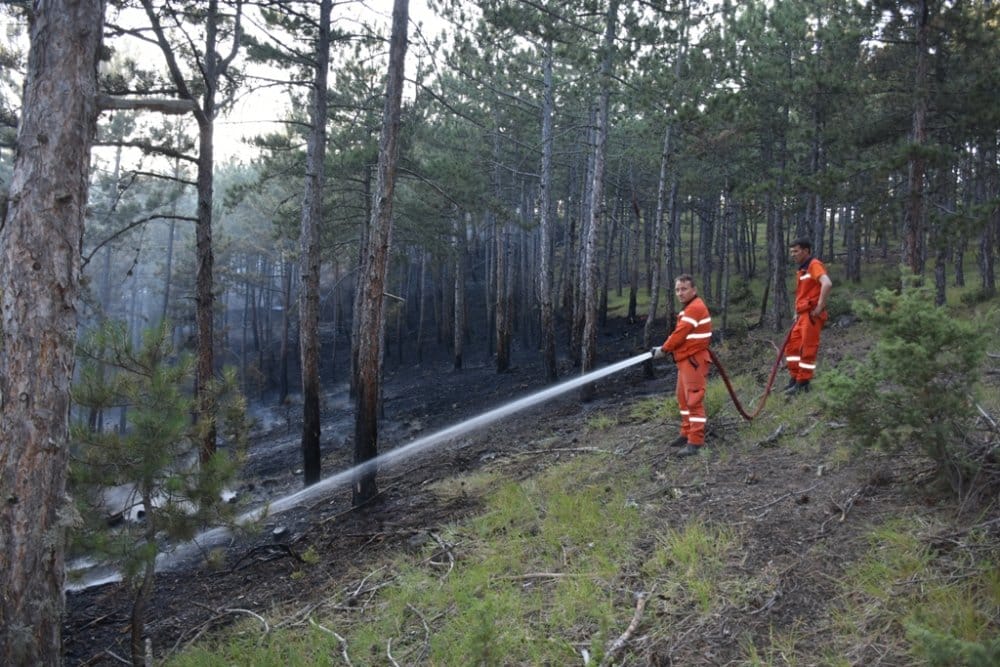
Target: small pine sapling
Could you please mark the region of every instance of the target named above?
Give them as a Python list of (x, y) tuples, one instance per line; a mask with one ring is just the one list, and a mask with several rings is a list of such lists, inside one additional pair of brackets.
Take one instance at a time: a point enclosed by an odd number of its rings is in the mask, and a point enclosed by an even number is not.
[[(72, 453), (69, 484), (84, 522), (74, 536), (77, 548), (117, 565), (133, 594), (131, 657), (142, 660), (145, 609), (152, 596), (156, 559), (166, 544), (190, 540), (199, 530), (211, 524), (232, 523), (237, 507), (222, 500), (225, 487), (235, 479), (249, 431), (245, 401), (236, 389), (235, 374), (228, 372), (210, 388), (215, 414), (193, 416), (193, 358), (175, 353), (169, 337), (169, 324), (145, 331), (141, 347), (136, 349), (124, 324), (107, 323), (79, 344), (80, 372), (72, 395), (81, 412), (103, 411), (116, 406), (128, 408), (128, 426), (109, 430), (95, 428), (94, 419), (80, 419), (71, 426)], [(209, 419), (215, 422), (222, 441), (214, 457), (200, 464), (198, 455), (199, 433), (203, 432)], [(108, 505), (114, 495), (114, 508)]]
[(973, 321), (956, 317), (944, 307), (935, 306), (931, 289), (905, 279), (902, 291), (878, 290), (872, 303), (855, 303), (854, 311), (873, 324), (879, 335), (878, 342), (865, 359), (846, 364), (826, 376), (826, 407), (842, 417), (860, 445), (896, 452), (910, 446), (918, 446), (937, 463), (940, 471), (948, 475), (952, 484), (961, 485), (975, 472), (961, 445), (975, 412), (974, 392), (985, 355), (985, 338), (983, 328)]

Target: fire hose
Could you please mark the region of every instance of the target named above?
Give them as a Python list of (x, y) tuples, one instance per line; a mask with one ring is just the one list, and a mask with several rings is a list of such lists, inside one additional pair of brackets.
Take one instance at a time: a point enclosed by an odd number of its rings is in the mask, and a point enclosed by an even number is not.
[(751, 421), (760, 414), (763, 409), (774, 382), (784, 351), (792, 332), (791, 327), (782, 344), (778, 349), (778, 354), (771, 369), (761, 402), (752, 414), (748, 413), (740, 401), (724, 368), (717, 356), (711, 348), (708, 349), (711, 358), (724, 382), (736, 409), (745, 420)]

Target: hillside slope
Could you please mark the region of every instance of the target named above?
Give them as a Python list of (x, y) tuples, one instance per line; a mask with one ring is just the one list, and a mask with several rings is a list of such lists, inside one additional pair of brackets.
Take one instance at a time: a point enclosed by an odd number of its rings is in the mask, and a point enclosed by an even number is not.
[[(818, 390), (790, 401), (773, 394), (761, 416), (750, 425), (738, 418), (716, 374), (709, 385), (709, 445), (702, 456), (680, 461), (663, 444), (677, 434), (671, 364), (660, 364), (650, 381), (637, 365), (599, 382), (594, 400), (581, 405), (575, 391), (381, 470), (379, 503), (351, 512), (349, 488), (269, 519), (262, 535), (230, 544), (217, 567), (202, 566), (158, 575), (148, 630), (158, 658), (233, 630), (258, 646), (295, 645), (297, 632), (307, 634), (317, 664), (460, 664), (570, 664), (608, 659), (615, 664), (781, 664), (908, 665), (923, 662), (910, 622), (922, 608), (924, 578), (974, 582), (980, 598), (973, 604), (979, 636), (997, 636), (1000, 593), (994, 565), (1000, 555), (1000, 520), (994, 506), (987, 515), (964, 512), (948, 492), (929, 483), (930, 463), (921, 457), (853, 453), (842, 422), (822, 410)], [(499, 376), (486, 366), (455, 373), (443, 368), (398, 372), (387, 382), (387, 434), (400, 444), (538, 389), (537, 369), (526, 366)], [(117, 583), (69, 595), (65, 639), (66, 665), (114, 664), (127, 655), (130, 596)], [(774, 340), (762, 334), (716, 347), (748, 404), (759, 398), (774, 356)], [(863, 356), (871, 341), (862, 325), (847, 319), (828, 328), (820, 367)], [(635, 353), (636, 327), (624, 324), (603, 342), (608, 363)], [(393, 588), (449, 589), (447, 604), (423, 591), (391, 622)], [(348, 453), (346, 432), (330, 436), (325, 469), (343, 469)], [(507, 551), (515, 557), (481, 581), (466, 583), (479, 566)], [(268, 485), (294, 489), (294, 476), (273, 474)], [(523, 619), (501, 605), (507, 595), (519, 596)], [(503, 526), (492, 525), (511, 497), (519, 499)], [(600, 608), (566, 610), (596, 594)], [(332, 644), (317, 650), (317, 629)]]

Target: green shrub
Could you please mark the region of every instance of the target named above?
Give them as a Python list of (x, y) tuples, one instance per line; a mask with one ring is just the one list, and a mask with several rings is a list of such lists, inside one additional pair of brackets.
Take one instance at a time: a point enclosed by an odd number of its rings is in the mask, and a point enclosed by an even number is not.
[(982, 642), (964, 640), (947, 633), (940, 632), (915, 622), (906, 623), (907, 635), (914, 646), (914, 652), (925, 658), (927, 664), (933, 667), (947, 667), (953, 665), (965, 665), (969, 667), (988, 667), (1000, 664), (1000, 638), (987, 639)]
[(984, 357), (985, 338), (983, 328), (975, 322), (955, 318), (946, 308), (934, 306), (933, 293), (929, 288), (905, 282), (901, 292), (878, 290), (871, 304), (854, 304), (855, 312), (873, 324), (879, 335), (878, 344), (861, 362), (845, 363), (826, 377), (826, 407), (842, 416), (860, 445), (894, 451), (914, 445), (919, 446), (942, 467), (968, 475), (971, 465), (962, 454), (963, 433), (976, 411), (972, 394)]
[[(193, 358), (176, 354), (169, 340), (170, 325), (165, 324), (144, 333), (142, 347), (136, 348), (126, 327), (120, 323), (109, 323), (80, 342), (80, 377), (73, 389), (74, 402), (89, 418), (71, 425), (72, 456), (69, 483), (83, 522), (73, 536), (75, 547), (114, 563), (133, 592), (132, 660), (142, 656), (143, 611), (152, 598), (156, 560), (163, 540), (189, 541), (201, 527), (233, 518), (236, 508), (222, 499), (223, 489), (235, 476), (248, 431), (244, 399), (235, 388), (235, 375), (231, 372), (208, 388), (215, 411), (192, 423), (194, 400), (190, 392), (193, 382)], [(230, 451), (217, 451), (205, 461), (198, 460), (201, 435), (211, 419)], [(111, 430), (102, 427), (101, 413), (115, 406), (127, 406), (128, 423)], [(110, 490), (123, 493), (123, 504), (109, 507), (107, 497)], [(122, 520), (113, 530), (107, 527), (109, 512), (119, 512)], [(137, 510), (142, 512), (140, 521), (128, 520)]]

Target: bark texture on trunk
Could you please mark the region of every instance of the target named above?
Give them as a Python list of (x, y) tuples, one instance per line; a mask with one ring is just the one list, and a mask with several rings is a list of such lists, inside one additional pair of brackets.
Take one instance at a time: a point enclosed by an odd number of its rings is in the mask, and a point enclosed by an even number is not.
[(0, 495), (0, 655), (8, 665), (58, 665), (61, 661), (61, 622), (63, 611), (65, 528), (71, 517), (65, 502), (70, 394), (74, 363), (81, 268), (81, 251), (87, 195), (90, 150), (97, 119), (97, 61), (101, 45), (104, 4), (103, 0), (53, 0), (36, 4), (21, 119), (7, 212), (0, 224)]
[(360, 284), (357, 380), (357, 404), (355, 428), (355, 463), (358, 467), (353, 482), (353, 504), (357, 506), (371, 501), (378, 493), (375, 466), (368, 465), (378, 454), (378, 410), (381, 387), (381, 364), (384, 322), (384, 289), (387, 272), (391, 229), (393, 196), (397, 161), (405, 55), (407, 44), (408, 0), (395, 0), (394, 6), (387, 89), (384, 111), (370, 229), (366, 253), (363, 259)]

